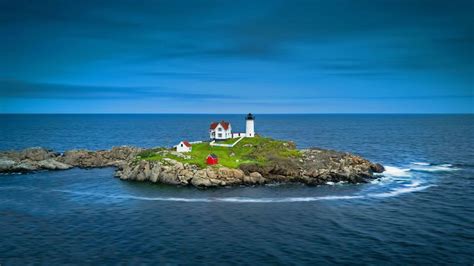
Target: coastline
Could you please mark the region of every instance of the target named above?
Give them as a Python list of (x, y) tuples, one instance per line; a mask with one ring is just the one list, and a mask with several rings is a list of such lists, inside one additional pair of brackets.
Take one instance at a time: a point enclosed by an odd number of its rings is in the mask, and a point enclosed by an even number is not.
[(284, 160), (271, 158), (267, 164), (245, 163), (235, 168), (231, 168), (220, 165), (201, 167), (195, 164), (183, 163), (171, 158), (165, 158), (159, 161), (153, 161), (142, 159), (136, 156), (147, 149), (125, 146), (104, 150), (95, 151), (83, 150), (73, 150), (60, 153), (38, 147), (17, 151), (6, 151), (0, 152), (0, 173), (24, 173), (41, 170), (65, 170), (75, 167), (83, 168), (116, 167), (115, 176), (123, 180), (144, 181), (174, 185), (185, 186), (189, 185), (197, 187), (215, 187), (245, 185), (258, 185), (272, 183), (301, 183), (309, 185), (321, 185), (331, 182), (364, 183), (374, 179), (374, 173), (384, 172), (383, 166), (369, 161), (359, 156), (348, 153), (315, 148), (300, 150), (301, 156), (297, 158), (285, 158)]

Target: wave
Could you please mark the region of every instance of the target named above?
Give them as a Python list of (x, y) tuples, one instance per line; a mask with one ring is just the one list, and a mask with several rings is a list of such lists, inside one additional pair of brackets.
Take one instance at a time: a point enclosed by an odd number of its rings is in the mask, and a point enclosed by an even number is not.
[[(155, 197), (127, 195), (102, 194), (87, 192), (82, 192), (67, 190), (52, 190), (52, 191), (92, 197), (96, 197), (123, 200), (163, 201), (174, 202), (198, 202), (209, 203), (214, 202), (237, 203), (273, 203), (296, 202), (310, 202), (332, 200), (349, 200), (369, 198), (381, 198), (394, 197), (403, 194), (421, 191), (436, 185), (428, 184), (426, 180), (415, 173), (417, 171), (426, 171), (430, 172), (439, 171), (447, 171), (458, 170), (450, 164), (445, 164), (435, 165), (423, 162), (413, 162), (410, 168), (404, 168), (393, 166), (385, 166), (385, 171), (377, 176), (381, 176), (370, 183), (379, 185), (377, 186), (372, 186), (356, 194), (352, 195), (321, 196), (299, 197), (283, 197), (279, 198), (273, 197), (254, 198), (250, 197), (219, 197), (197, 198), (173, 197)], [(341, 184), (344, 182), (327, 182), (327, 184), (332, 186)], [(283, 184), (269, 184), (266, 186), (278, 186)]]
[(326, 182), (326, 185), (334, 186), (335, 185), (342, 185), (347, 183), (346, 181), (342, 181), (336, 182), (335, 182), (330, 181)]
[(364, 198), (364, 196), (352, 195), (347, 195), (345, 196), (331, 196), (309, 197), (295, 197), (273, 198), (250, 198), (238, 197), (218, 198), (214, 199), (215, 201), (226, 202), (252, 203), (260, 203), (293, 202), (307, 202), (327, 200), (340, 200), (359, 199)]
[(393, 166), (384, 166), (385, 170), (385, 171), (381, 174), (385, 176), (400, 177), (409, 177), (412, 175), (408, 172), (412, 169), (408, 168), (401, 168)]
[(418, 187), (421, 183), (421, 181), (416, 180), (411, 183), (403, 185), (405, 186), (408, 187)]
[(378, 193), (374, 193), (368, 194), (369, 197), (373, 197), (382, 198), (398, 196), (398, 195), (408, 193), (420, 191), (424, 190), (430, 187), (435, 186), (433, 185), (427, 185), (423, 186), (412, 186), (401, 188), (395, 189), (391, 191), (387, 192)]
[(365, 195), (352, 195), (330, 196), (308, 197), (294, 197), (272, 198), (261, 198), (239, 197), (200, 198), (165, 197), (148, 197), (128, 195), (109, 195), (61, 190), (54, 190), (57, 192), (70, 193), (80, 195), (114, 199), (127, 200), (159, 201), (174, 202), (189, 202), (212, 203), (220, 202), (231, 203), (285, 203), (308, 202), (322, 201), (339, 200), (349, 200), (369, 198), (381, 198), (397, 196), (401, 194), (419, 191), (429, 188), (434, 185), (429, 185), (425, 186), (415, 186), (396, 189), (388, 192), (376, 193), (372, 193)]
[(427, 164), (413, 163), (412, 162), (413, 167), (410, 169), (414, 171), (427, 172), (441, 172), (456, 171), (461, 169), (454, 167), (453, 166), (452, 164), (438, 164), (440, 165), (425, 163)]
[(333, 196), (307, 197), (294, 197), (272, 198), (261, 198), (239, 197), (232, 197), (210, 198), (193, 198), (171, 197), (149, 197), (129, 195), (108, 195), (96, 193), (84, 192), (79, 192), (67, 190), (53, 190), (51, 191), (80, 195), (85, 196), (100, 197), (116, 199), (129, 199), (134, 200), (157, 201), (185, 202), (224, 202), (247, 203), (261, 203), (294, 202), (306, 202), (326, 200), (338, 200), (357, 199), (364, 198), (364, 196), (355, 195)]
[(457, 171), (461, 169), (455, 167), (451, 164), (434, 164), (423, 162), (412, 162), (409, 168), (403, 168), (392, 166), (385, 166), (385, 171), (377, 176), (403, 177), (410, 177), (413, 175), (409, 172), (417, 171), (415, 172), (438, 172)]
[(430, 163), (422, 162), (414, 162), (411, 164), (416, 165), (427, 166), (432, 165)]

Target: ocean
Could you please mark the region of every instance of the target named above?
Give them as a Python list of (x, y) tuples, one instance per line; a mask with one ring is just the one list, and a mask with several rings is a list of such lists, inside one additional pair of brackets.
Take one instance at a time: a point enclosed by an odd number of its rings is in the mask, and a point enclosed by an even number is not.
[[(291, 265), (339, 264), (444, 264), (473, 265), (474, 259), (474, 115), (257, 115), (255, 122), (256, 134), (294, 141), (299, 148), (319, 147), (352, 152), (385, 166), (387, 171), (369, 184), (332, 184), (316, 187), (293, 184), (271, 184), (263, 186), (204, 189), (122, 181), (113, 177), (114, 168), (43, 171), (27, 174), (0, 174), (0, 265), (31, 264), (125, 264), (211, 265), (274, 264)], [(40, 146), (60, 151), (82, 148), (95, 150), (128, 144), (143, 147), (172, 146), (182, 140), (199, 140), (208, 138), (208, 128), (211, 121), (229, 120), (235, 132), (245, 130), (245, 115), (121, 115), (0, 115), (0, 150), (18, 149)]]

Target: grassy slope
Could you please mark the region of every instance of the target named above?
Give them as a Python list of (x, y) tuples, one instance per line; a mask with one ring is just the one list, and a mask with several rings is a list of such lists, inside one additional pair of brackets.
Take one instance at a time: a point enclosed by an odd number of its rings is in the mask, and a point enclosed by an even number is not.
[[(161, 149), (153, 149), (147, 150), (139, 154), (140, 159), (151, 160), (162, 160), (165, 158), (170, 158), (185, 163), (194, 164), (204, 168), (206, 165), (205, 160), (208, 154), (213, 153), (217, 155), (219, 159), (219, 164), (231, 168), (236, 168), (243, 163), (252, 163), (265, 164), (270, 157), (281, 157), (285, 158), (292, 157), (296, 157), (300, 156), (299, 151), (295, 149), (294, 144), (288, 142), (275, 140), (268, 138), (256, 137), (254, 138), (245, 138), (232, 148), (211, 146), (207, 143), (193, 144), (192, 152), (183, 154), (188, 158), (182, 158), (169, 153), (173, 150)], [(231, 141), (227, 141), (232, 143), (238, 139), (235, 139)]]

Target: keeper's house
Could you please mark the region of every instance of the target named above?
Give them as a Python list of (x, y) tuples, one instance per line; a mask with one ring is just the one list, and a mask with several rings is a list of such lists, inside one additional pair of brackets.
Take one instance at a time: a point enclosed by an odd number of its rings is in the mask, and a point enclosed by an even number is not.
[(209, 131), (211, 141), (212, 140), (224, 140), (233, 138), (248, 137), (255, 137), (254, 122), (255, 118), (250, 112), (246, 117), (246, 133), (232, 133), (232, 127), (230, 123), (225, 121), (211, 123)]
[(217, 140), (223, 140), (232, 138), (232, 128), (230, 123), (225, 121), (220, 121), (222, 122), (213, 122), (210, 126), (210, 139)]

